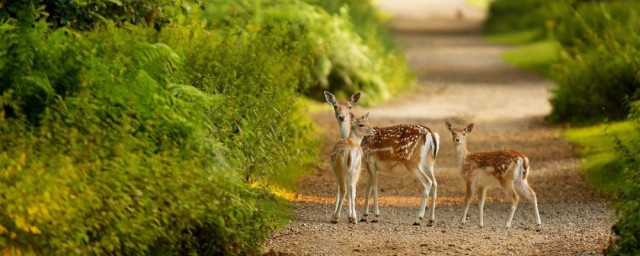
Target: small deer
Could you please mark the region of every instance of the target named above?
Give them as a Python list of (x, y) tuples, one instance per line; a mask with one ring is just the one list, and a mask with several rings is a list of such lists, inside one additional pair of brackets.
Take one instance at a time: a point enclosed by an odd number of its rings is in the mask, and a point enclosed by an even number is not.
[[(421, 184), (423, 188), (422, 199), (417, 218), (413, 225), (419, 225), (424, 217), (428, 197), (432, 188), (431, 214), (428, 226), (432, 226), (435, 219), (435, 207), (437, 195), (437, 184), (434, 173), (434, 166), (439, 147), (439, 135), (427, 127), (417, 124), (405, 124), (388, 127), (372, 127), (376, 131), (375, 135), (365, 136), (361, 145), (364, 155), (363, 160), (366, 164), (369, 174), (365, 196), (365, 202), (363, 215), (360, 221), (367, 221), (369, 210), (369, 199), (372, 191), (374, 196), (373, 204), (375, 216), (370, 222), (377, 222), (380, 215), (378, 203), (377, 170), (381, 167), (387, 167), (401, 164), (406, 167)], [(360, 99), (360, 93), (353, 94), (350, 102), (342, 100), (336, 100), (334, 94), (324, 91), (326, 101), (334, 106), (334, 110), (342, 135), (345, 122), (341, 117)]]
[(334, 107), (334, 111), (336, 119), (339, 125), (340, 133), (341, 138), (347, 138), (350, 133), (350, 111), (354, 105), (356, 105), (360, 99), (361, 93), (359, 92), (352, 95), (350, 101), (342, 100), (336, 100), (335, 96), (329, 92), (325, 91), (324, 93), (326, 101)]
[(533, 203), (535, 212), (536, 223), (537, 225), (536, 230), (540, 230), (541, 222), (538, 209), (536, 194), (533, 189), (527, 184), (527, 177), (530, 171), (529, 159), (523, 154), (517, 151), (509, 150), (489, 152), (480, 152), (472, 153), (468, 152), (465, 139), (466, 135), (473, 130), (474, 124), (470, 123), (464, 128), (453, 128), (449, 122), (445, 121), (447, 129), (451, 132), (453, 141), (456, 147), (458, 166), (460, 171), (466, 182), (466, 195), (465, 200), (466, 204), (462, 218), (462, 225), (465, 224), (468, 211), (473, 195), (479, 191), (479, 211), (480, 219), (479, 226), (483, 228), (483, 209), (487, 188), (497, 185), (502, 187), (510, 198), (511, 202), (511, 210), (506, 223), (506, 228), (510, 228), (512, 224), (512, 220), (521, 196)]
[(356, 118), (353, 113), (349, 113), (350, 123), (350, 133), (348, 138), (341, 139), (335, 146), (331, 155), (331, 162), (337, 182), (337, 189), (335, 209), (333, 214), (332, 223), (337, 223), (338, 221), (345, 196), (348, 195), (348, 216), (349, 223), (356, 224), (356, 211), (355, 207), (356, 185), (360, 175), (363, 152), (360, 145), (364, 136), (375, 134), (373, 129), (368, 122), (369, 112), (360, 118)]

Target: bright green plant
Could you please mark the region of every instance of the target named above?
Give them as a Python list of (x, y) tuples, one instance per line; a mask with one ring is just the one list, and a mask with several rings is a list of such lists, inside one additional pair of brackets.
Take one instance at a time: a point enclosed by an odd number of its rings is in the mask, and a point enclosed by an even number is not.
[(640, 84), (638, 77), (640, 63), (636, 57), (640, 52), (640, 39), (637, 35), (640, 23), (637, 15), (640, 5), (635, 4), (611, 3), (613, 4), (582, 5), (571, 19), (575, 21), (564, 23), (564, 30), (569, 30), (570, 25), (576, 35), (570, 39), (565, 39), (565, 53), (557, 65), (552, 75), (558, 84), (558, 88), (554, 90), (554, 96), (551, 100), (553, 111), (548, 119), (552, 121), (589, 122), (600, 121), (606, 118), (615, 120), (625, 118), (629, 112), (625, 101), (638, 99)]
[(623, 181), (622, 191), (618, 196), (618, 201), (615, 206), (618, 212), (619, 219), (613, 227), (613, 232), (619, 237), (609, 248), (611, 253), (615, 255), (635, 255), (640, 253), (640, 160), (640, 118), (639, 114), (640, 106), (636, 101), (633, 106), (633, 110), (630, 118), (633, 122), (635, 127), (634, 133), (630, 136), (617, 138), (616, 149), (619, 156), (619, 162), (622, 167)]
[(310, 81), (303, 83), (309, 86), (308, 93), (312, 98), (321, 98), (323, 90), (339, 91), (350, 93), (362, 90), (369, 96), (366, 100), (374, 102), (388, 98), (392, 93), (396, 93), (410, 84), (411, 78), (408, 74), (402, 55), (390, 49), (378, 35), (377, 30), (363, 26), (362, 36), (357, 33), (360, 27), (353, 24), (348, 5), (344, 5), (332, 14), (316, 6), (297, 0), (279, 0), (261, 1), (259, 5), (240, 1), (217, 0), (212, 1), (214, 8), (205, 10), (211, 27), (217, 27), (230, 24), (234, 27), (240, 27), (249, 32), (277, 30), (282, 30), (284, 35), (288, 36), (288, 44), (303, 45), (307, 59), (303, 64), (311, 72)]
[[(169, 40), (170, 36), (191, 34), (192, 27), (173, 26), (160, 33), (152, 29), (126, 25), (116, 27), (107, 23), (88, 32), (60, 29), (49, 33), (46, 24), (40, 21), (35, 28), (19, 27), (15, 21), (9, 20), (0, 26), (2, 55), (8, 58), (2, 62), (3, 82), (0, 118), (2, 154), (0, 158), (0, 186), (5, 195), (1, 200), (0, 225), (0, 248), (16, 248), (41, 254), (221, 254), (253, 254), (258, 253), (260, 242), (272, 228), (265, 209), (258, 208), (259, 200), (277, 201), (259, 188), (250, 187), (247, 177), (264, 179), (272, 173), (298, 168), (315, 150), (309, 131), (310, 127), (295, 99), (300, 70), (288, 68), (289, 61), (299, 59), (298, 54), (280, 49), (275, 37), (262, 34), (248, 38), (242, 35), (228, 35), (224, 38), (202, 28), (197, 32), (203, 37)], [(195, 45), (209, 45), (214, 51), (203, 54)], [(222, 43), (234, 42), (235, 48), (225, 48)], [(224, 57), (218, 63), (205, 61)], [(241, 60), (234, 57), (239, 54), (246, 54)]]

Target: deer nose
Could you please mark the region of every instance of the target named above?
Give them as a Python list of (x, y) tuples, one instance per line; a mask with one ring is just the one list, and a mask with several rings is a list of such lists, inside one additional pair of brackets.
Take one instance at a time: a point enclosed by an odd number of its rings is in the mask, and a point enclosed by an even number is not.
[(462, 140), (459, 138), (455, 138), (456, 143), (457, 142), (460, 142)]
[(345, 115), (339, 115), (338, 118), (340, 121), (344, 121), (345, 119)]

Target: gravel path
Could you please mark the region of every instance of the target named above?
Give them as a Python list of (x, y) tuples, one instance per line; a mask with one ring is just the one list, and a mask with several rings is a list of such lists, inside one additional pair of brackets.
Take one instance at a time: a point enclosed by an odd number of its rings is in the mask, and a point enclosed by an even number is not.
[[(396, 15), (392, 24), (398, 39), (405, 48), (409, 64), (418, 77), (418, 88), (383, 105), (368, 109), (358, 107), (353, 110), (360, 115), (371, 111), (371, 123), (378, 126), (418, 122), (441, 134), (441, 147), (436, 166), (438, 193), (435, 225), (431, 227), (411, 225), (418, 211), (420, 186), (405, 169), (381, 170), (379, 176), (381, 215), (379, 223), (347, 224), (345, 211), (339, 224), (330, 224), (335, 196), (335, 179), (327, 161), (317, 167), (316, 173), (302, 180), (294, 205), (297, 219), (264, 243), (264, 249), (271, 255), (583, 255), (602, 254), (610, 238), (610, 228), (614, 221), (606, 198), (589, 187), (579, 172), (579, 162), (574, 148), (559, 135), (559, 128), (545, 124), (543, 118), (550, 110), (548, 100), (553, 83), (534, 74), (512, 68), (500, 60), (500, 53), (508, 47), (489, 44), (481, 39), (480, 28), (484, 13), (467, 5), (461, 0), (389, 0), (380, 2), (380, 6)], [(522, 201), (514, 218), (514, 227), (508, 230), (503, 227), (509, 207), (503, 193), (496, 189), (489, 192), (485, 210), (485, 227), (479, 229), (477, 204), (471, 205), (467, 227), (459, 228), (465, 190), (462, 178), (456, 169), (454, 146), (444, 124), (445, 119), (459, 126), (475, 121), (474, 131), (468, 137), (469, 151), (488, 151), (506, 149), (516, 149), (528, 155), (532, 166), (528, 182), (537, 193), (543, 226), (541, 231), (535, 232), (532, 205)], [(325, 145), (321, 153), (325, 160), (339, 136), (331, 106), (327, 105), (327, 111), (312, 117), (324, 130)], [(358, 187), (358, 212), (360, 217), (367, 173), (363, 170)]]

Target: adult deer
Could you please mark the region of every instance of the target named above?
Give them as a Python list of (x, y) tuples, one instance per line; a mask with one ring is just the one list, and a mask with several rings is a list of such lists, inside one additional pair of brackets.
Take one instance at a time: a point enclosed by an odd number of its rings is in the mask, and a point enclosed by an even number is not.
[[(419, 225), (424, 217), (427, 200), (433, 187), (429, 225), (433, 225), (435, 218), (435, 206), (437, 195), (437, 184), (434, 173), (434, 166), (439, 147), (439, 135), (427, 127), (417, 124), (404, 124), (387, 127), (374, 127), (375, 134), (364, 138), (361, 145), (364, 153), (364, 161), (369, 173), (365, 197), (365, 202), (363, 215), (360, 221), (367, 221), (369, 210), (369, 200), (372, 191), (374, 197), (373, 204), (375, 216), (371, 221), (377, 222), (380, 215), (378, 200), (377, 171), (380, 167), (387, 167), (401, 164), (410, 171), (423, 187), (422, 199), (417, 218), (413, 225)], [(341, 132), (344, 121), (339, 117), (356, 103), (360, 97), (360, 93), (354, 94), (351, 98), (351, 102), (336, 99), (334, 95), (325, 91), (325, 99), (334, 106), (334, 110)]]
[(483, 209), (486, 193), (488, 187), (497, 185), (503, 188), (507, 193), (511, 201), (511, 210), (506, 223), (507, 228), (511, 227), (513, 217), (519, 202), (519, 195), (528, 199), (534, 206), (537, 229), (540, 230), (541, 222), (538, 210), (536, 194), (532, 188), (527, 184), (527, 178), (530, 171), (529, 160), (525, 155), (517, 151), (509, 150), (489, 152), (482, 152), (470, 153), (467, 149), (465, 136), (473, 130), (474, 124), (470, 123), (464, 128), (453, 128), (451, 124), (445, 121), (446, 126), (452, 135), (453, 143), (455, 144), (459, 169), (466, 182), (466, 195), (465, 200), (466, 204), (462, 218), (462, 225), (466, 223), (466, 218), (471, 201), (471, 199), (476, 192), (479, 192), (479, 209), (480, 221), (479, 226), (483, 227)]
[(349, 113), (350, 118), (350, 133), (348, 138), (341, 139), (335, 146), (331, 155), (331, 163), (336, 177), (337, 185), (336, 203), (335, 208), (331, 222), (337, 224), (345, 196), (348, 195), (348, 216), (349, 223), (356, 223), (355, 197), (356, 195), (356, 185), (360, 175), (363, 152), (360, 145), (364, 136), (374, 134), (374, 129), (369, 125), (368, 120), (369, 112), (360, 118), (356, 118), (352, 113)]

